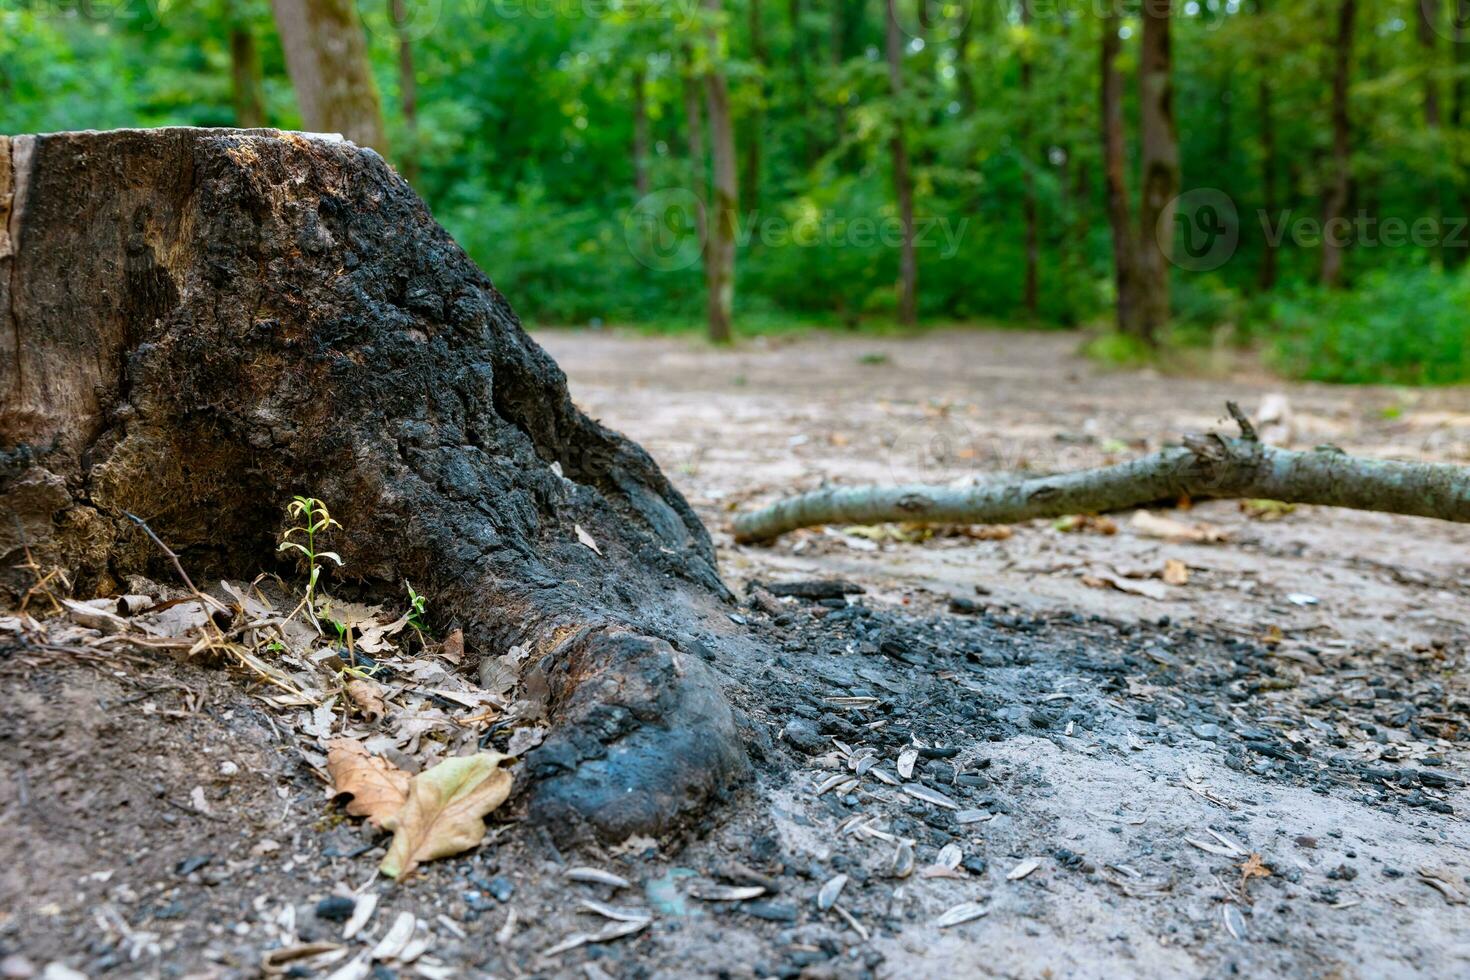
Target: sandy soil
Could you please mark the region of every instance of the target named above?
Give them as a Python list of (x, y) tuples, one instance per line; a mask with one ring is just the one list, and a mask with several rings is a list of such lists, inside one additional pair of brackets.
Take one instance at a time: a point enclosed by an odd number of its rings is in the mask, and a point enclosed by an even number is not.
[[(490, 844), (429, 866), (403, 886), (372, 880), (384, 841), (341, 815), (298, 753), (299, 739), (224, 669), (153, 661), (76, 660), (39, 648), (0, 651), (0, 977), (51, 976), (256, 976), (273, 951), (328, 941), (346, 950), (330, 969), (281, 963), (274, 975), (411, 976), (728, 977), (1455, 976), (1470, 972), (1470, 835), (1464, 824), (1470, 691), (1465, 614), (1468, 527), (1304, 508), (1266, 522), (1221, 502), (1168, 516), (1222, 528), (1227, 542), (1183, 545), (1145, 536), (1122, 514), (1113, 535), (1025, 525), (1005, 539), (874, 540), (835, 529), (798, 533), (766, 548), (735, 548), (721, 527), (732, 510), (827, 481), (959, 480), (1098, 464), (1217, 423), (1226, 397), (1252, 408), (1271, 391), (1290, 396), (1298, 445), (1332, 442), (1354, 452), (1470, 460), (1470, 393), (1285, 386), (1251, 375), (1206, 381), (1101, 371), (1074, 356), (1074, 336), (944, 332), (906, 341), (817, 336), (714, 353), (691, 341), (548, 332), (539, 338), (565, 368), (580, 405), (648, 447), (718, 535), (724, 576), (742, 597), (747, 583), (845, 577), (867, 590), (851, 602), (754, 599), (733, 610), (720, 638), (743, 649), (730, 687), (756, 764), (756, 779), (685, 840), (634, 840), (606, 852), (563, 854), (512, 805), (496, 816)], [(633, 936), (546, 956), (560, 939), (602, 926), (583, 899), (646, 910), (653, 923)], [(417, 962), (371, 961), (371, 946), (407, 911), (429, 948)], [(335, 892), (378, 897), (378, 912), (349, 943), (322, 901)], [(595, 865), (628, 878), (628, 888), (567, 881), (571, 865)], [(764, 887), (751, 901), (704, 901), (695, 894), (714, 884)], [(1148, 579), (1170, 558), (1188, 566), (1186, 585)], [(975, 919), (943, 927), (942, 915), (969, 902)], [(1086, 584), (1105, 576), (1149, 595)]]

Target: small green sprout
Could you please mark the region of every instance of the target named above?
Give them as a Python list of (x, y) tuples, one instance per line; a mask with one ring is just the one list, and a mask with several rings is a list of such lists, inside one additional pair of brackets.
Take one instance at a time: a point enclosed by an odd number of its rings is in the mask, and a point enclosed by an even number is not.
[(424, 635), (428, 627), (425, 617), (426, 615), (427, 597), (416, 592), (406, 579), (405, 584), (410, 599), (410, 610), (408, 614), (408, 624), (418, 635), (421, 645), (425, 645)]
[[(295, 496), (286, 508), (287, 518), (301, 522), (287, 529), (277, 551), (295, 550), (305, 557), (308, 565), (309, 575), (306, 591), (305, 608), (315, 622), (315, 595), (323, 560), (330, 560), (341, 568), (343, 561), (334, 551), (316, 551), (316, 537), (335, 527), (341, 529), (341, 524), (331, 517), (326, 504), (313, 497)], [(292, 538), (305, 535), (305, 544)]]

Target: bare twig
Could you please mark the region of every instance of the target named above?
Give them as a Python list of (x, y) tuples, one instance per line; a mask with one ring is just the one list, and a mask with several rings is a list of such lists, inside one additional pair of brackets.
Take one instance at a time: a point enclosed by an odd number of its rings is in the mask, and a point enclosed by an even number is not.
[(826, 488), (790, 498), (736, 518), (733, 527), (737, 542), (765, 541), (799, 528), (834, 523), (871, 524), (889, 522), (996, 524), (1085, 513), (1103, 513), (1185, 498), (1257, 498), (1470, 522), (1470, 468), (1450, 464), (1418, 463), (1352, 457), (1331, 446), (1301, 453), (1262, 444), (1248, 420), (1233, 403), (1228, 407), (1243, 432), (1239, 439), (1217, 435), (1185, 438), (1184, 444), (1113, 466), (1069, 473), (961, 487), (918, 485)]

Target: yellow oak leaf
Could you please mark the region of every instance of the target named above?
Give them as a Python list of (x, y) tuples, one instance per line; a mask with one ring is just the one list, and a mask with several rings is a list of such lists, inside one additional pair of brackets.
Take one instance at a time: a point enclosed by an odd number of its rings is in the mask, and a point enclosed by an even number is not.
[(393, 831), (395, 836), (379, 870), (388, 877), (398, 878), (410, 872), (421, 862), (462, 852), (479, 844), (485, 836), (484, 816), (502, 804), (509, 797), (512, 781), (510, 772), (500, 768), (500, 762), (511, 758), (493, 751), (447, 759), (413, 778), (401, 810), (382, 824), (384, 828)]
[(345, 808), (350, 815), (366, 817), (373, 826), (383, 828), (387, 819), (398, 813), (408, 797), (412, 776), (380, 757), (371, 755), (360, 742), (349, 738), (338, 738), (328, 741), (328, 771), (335, 793), (352, 795)]

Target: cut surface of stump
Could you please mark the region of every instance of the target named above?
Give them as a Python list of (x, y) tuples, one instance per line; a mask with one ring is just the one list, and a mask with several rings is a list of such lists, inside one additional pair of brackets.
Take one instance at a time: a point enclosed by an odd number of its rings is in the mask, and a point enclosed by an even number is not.
[(342, 141), (282, 132), (172, 128), (0, 138), (0, 372), (0, 548), (12, 597), (32, 584), (16, 565), (28, 547), (40, 565), (62, 567), (80, 594), (114, 594), (131, 574), (169, 575), (165, 560), (127, 513), (145, 519), (199, 580), (275, 567), (282, 503), (298, 493), (322, 498), (346, 528), (332, 542), (346, 564), (337, 581), (371, 594), (401, 594), (405, 579), (426, 596), (438, 621), (463, 626), (470, 648), (492, 655), (518, 643), (531, 649), (525, 681), (547, 692), (552, 734), (529, 757), (532, 814), (563, 840), (595, 835), (610, 840), (674, 829), (742, 779), (748, 765), (718, 676), (689, 646), (728, 601), (704, 527), (642, 449), (579, 412), (556, 365), (526, 334), (505, 300), (378, 154)]

